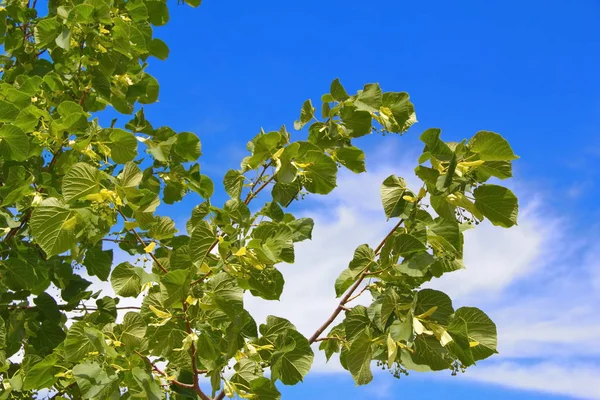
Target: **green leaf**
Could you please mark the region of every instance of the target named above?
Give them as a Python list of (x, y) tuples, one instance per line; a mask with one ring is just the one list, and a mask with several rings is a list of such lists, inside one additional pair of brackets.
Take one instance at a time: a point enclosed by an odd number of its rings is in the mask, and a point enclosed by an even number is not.
[(23, 290), (28, 290), (36, 294), (40, 294), (47, 288), (50, 283), (47, 270), (38, 265), (34, 265), (24, 260), (16, 258), (9, 258), (4, 262), (6, 269), (4, 275), (4, 284), (9, 288), (16, 291)]
[(69, 20), (80, 23), (89, 23), (94, 11), (94, 6), (87, 4), (79, 4), (72, 8), (69, 14)]
[(405, 208), (407, 205), (407, 201), (403, 199), (407, 190), (405, 180), (394, 175), (392, 175), (385, 179), (381, 187), (380, 192), (383, 206), (386, 217), (389, 218), (397, 217), (403, 215)]
[(87, 361), (85, 363), (79, 364), (73, 367), (73, 375), (82, 394), (84, 399), (112, 399), (119, 396), (119, 384), (118, 375), (112, 370), (108, 371), (95, 362)]
[(427, 233), (427, 239), (430, 245), (434, 247), (439, 253), (457, 258), (462, 258), (463, 252), (464, 238), (457, 221), (448, 221), (437, 217), (434, 224), (431, 225), (429, 230)]
[(250, 382), (250, 392), (257, 396), (256, 399), (265, 400), (281, 400), (281, 395), (273, 382), (267, 378), (263, 377), (260, 377), (255, 379)]
[(166, 24), (169, 20), (169, 12), (166, 3), (156, 0), (146, 1), (146, 6), (148, 10), (149, 20), (150, 23), (156, 26), (161, 26)]
[(363, 90), (358, 91), (355, 103), (359, 109), (366, 110), (372, 112), (378, 111), (382, 104), (382, 91), (379, 84), (366, 84)]
[(177, 269), (179, 270), (170, 271), (165, 275), (161, 277), (161, 293), (163, 304), (167, 308), (178, 302), (186, 299), (189, 288), (189, 270)]
[(372, 381), (373, 377), (370, 366), (373, 356), (372, 344), (371, 339), (367, 333), (364, 332), (359, 335), (356, 338), (352, 343), (346, 357), (346, 361), (348, 369), (352, 375), (356, 385), (365, 385)]
[(45, 200), (36, 208), (31, 217), (30, 226), (34, 239), (49, 257), (55, 255), (62, 253), (70, 249), (74, 242), (75, 236), (73, 229), (76, 222), (75, 212), (55, 198), (49, 198)]
[(260, 271), (252, 270), (248, 281), (253, 295), (258, 296), (267, 300), (279, 300), (283, 290), (284, 284), (284, 280), (283, 276), (279, 270), (272, 266), (268, 266)]
[(144, 339), (146, 331), (146, 323), (138, 312), (127, 312), (124, 317), (121, 326), (121, 334), (120, 339), (128, 348), (133, 349), (138, 348)]
[(211, 294), (210, 295), (216, 306), (224, 312), (231, 318), (236, 318), (243, 308), (243, 290), (232, 277), (225, 273), (221, 272), (214, 276), (209, 282), (209, 286), (211, 290)]
[(418, 335), (415, 340), (413, 348), (414, 352), (411, 357), (416, 364), (426, 365), (430, 367), (432, 371), (437, 371), (447, 369), (450, 367), (450, 363), (445, 356), (447, 352), (436, 338), (432, 336), (422, 335)]
[(5, 123), (12, 122), (16, 119), (20, 112), (19, 108), (12, 104), (6, 101), (0, 99), (0, 121)]
[(327, 194), (333, 190), (336, 186), (337, 167), (334, 161), (328, 156), (322, 152), (317, 150), (312, 150), (307, 152), (302, 161), (309, 165), (305, 167), (303, 185), (309, 192), (319, 194)]
[(310, 218), (299, 218), (293, 221), (292, 221), (287, 224), (292, 230), (292, 242), (300, 242), (312, 238), (312, 232), (314, 225), (314, 221)]
[(187, 4), (193, 7), (197, 7), (201, 5), (202, 0), (185, 0), (186, 4)]
[(366, 244), (362, 244), (356, 248), (354, 253), (353, 258), (349, 264), (349, 269), (361, 272), (369, 266), (374, 260), (375, 256), (375, 252)]
[(337, 150), (336, 156), (340, 163), (353, 172), (358, 173), (366, 172), (365, 163), (365, 156), (363, 151), (353, 146), (343, 147)]
[(384, 293), (381, 297), (381, 307), (380, 318), (381, 326), (386, 326), (388, 321), (391, 316), (395, 313), (396, 309), (400, 302), (400, 298), (396, 292), (396, 291), (390, 288), (384, 292)]
[(480, 159), (486, 161), (508, 161), (518, 159), (518, 156), (515, 155), (508, 142), (500, 135), (496, 133), (487, 131), (480, 131), (467, 143), (470, 150), (478, 154)]
[(340, 82), (339, 78), (337, 78), (331, 83), (330, 92), (334, 99), (341, 102), (349, 98), (349, 97), (346, 91)]
[(36, 44), (41, 48), (47, 47), (48, 45), (52, 44), (58, 35), (60, 30), (61, 24), (55, 16), (50, 18), (45, 18), (39, 21), (36, 25), (34, 29), (34, 36)]
[(132, 133), (119, 129), (113, 129), (110, 135), (110, 143), (107, 144), (111, 150), (111, 158), (117, 163), (122, 164), (133, 160), (137, 155), (137, 140)]
[(84, 321), (75, 322), (75, 323), (69, 328), (64, 344), (64, 349), (65, 359), (68, 361), (77, 362), (87, 357), (89, 353), (96, 352), (104, 354), (106, 344), (104, 335), (98, 330), (87, 325)]
[(396, 320), (390, 325), (389, 332), (393, 339), (397, 341), (403, 341), (408, 342), (412, 338), (413, 334), (413, 323), (412, 314), (407, 314), (409, 315), (400, 320)]
[(137, 383), (142, 389), (145, 395), (145, 399), (155, 400), (159, 400), (163, 398), (163, 394), (159, 386), (156, 381), (150, 373), (139, 367), (132, 368), (132, 374), (134, 378)]
[(70, 50), (71, 42), (71, 32), (68, 28), (64, 27), (63, 27), (62, 31), (55, 37), (55, 41), (56, 45), (63, 49), (63, 50), (68, 51)]
[(129, 15), (133, 21), (138, 22), (146, 21), (148, 18), (148, 10), (144, 3), (140, 1), (136, 2), (127, 2), (125, 7), (128, 11)]
[(427, 271), (431, 265), (435, 262), (435, 257), (425, 251), (424, 253), (416, 254), (406, 258), (402, 263), (396, 266), (396, 270), (406, 275), (413, 277), (421, 277), (425, 276)]
[(97, 246), (87, 249), (83, 264), (86, 268), (89, 275), (98, 277), (102, 281), (107, 281), (110, 273), (113, 259), (113, 249), (103, 251), (101, 247)]
[(301, 187), (298, 181), (290, 183), (285, 183), (277, 182), (274, 186), (272, 190), (272, 194), (273, 200), (280, 204), (284, 208), (288, 206), (298, 195), (300, 191)]
[(418, 316), (422, 314), (429, 313), (435, 306), (435, 311), (426, 318), (429, 320), (434, 321), (444, 325), (447, 325), (451, 315), (454, 311), (451, 299), (443, 292), (431, 289), (421, 289), (415, 298), (414, 314)]
[(200, 174), (190, 174), (190, 179), (187, 181), (190, 188), (197, 193), (203, 198), (208, 199), (213, 196), (214, 190), (214, 185), (212, 181), (208, 176)]
[(159, 39), (153, 38), (148, 45), (150, 54), (161, 60), (166, 60), (168, 57), (170, 51), (166, 43)]
[(172, 238), (177, 231), (175, 223), (171, 218), (164, 216), (156, 218), (155, 222), (149, 230), (148, 232), (148, 236), (154, 239), (158, 240), (162, 240)]
[(401, 256), (405, 257), (416, 252), (420, 252), (426, 250), (426, 246), (418, 239), (416, 237), (409, 234), (401, 234), (393, 237), (393, 247), (395, 252)]
[(122, 262), (113, 271), (110, 277), (112, 287), (116, 294), (123, 297), (138, 297), (142, 287), (140, 276), (136, 272), (134, 267), (129, 262)]
[(177, 139), (174, 145), (174, 149), (175, 153), (182, 157), (185, 161), (192, 162), (196, 161), (200, 157), (201, 153), (201, 146), (200, 139), (194, 133), (190, 132), (180, 132), (176, 137)]
[(121, 186), (125, 188), (136, 187), (141, 183), (143, 176), (142, 172), (139, 167), (135, 163), (131, 162), (127, 162), (124, 167), (123, 170), (119, 176)]
[(356, 280), (360, 274), (360, 270), (354, 270), (347, 268), (345, 268), (335, 281), (335, 297), (339, 297), (345, 293), (348, 289)]
[(226, 192), (231, 198), (236, 199), (240, 198), (242, 191), (245, 179), (243, 175), (240, 171), (236, 170), (229, 170), (224, 177), (223, 184)]
[(441, 217), (447, 220), (456, 220), (456, 206), (448, 202), (445, 195), (437, 196), (433, 194), (430, 198), (430, 202), (432, 207), (437, 214)]
[(480, 181), (486, 181), (491, 175), (500, 179), (506, 179), (512, 177), (512, 163), (509, 161), (488, 161), (483, 164), (476, 169), (476, 173)]
[(300, 130), (309, 122), (313, 119), (314, 115), (315, 109), (312, 104), (310, 99), (304, 102), (301, 111), (300, 119), (294, 122), (294, 127), (296, 130)]
[(474, 361), (482, 360), (496, 353), (497, 339), (497, 335), (496, 326), (486, 314), (477, 308), (471, 307), (460, 307), (455, 313), (448, 327), (448, 332), (453, 333), (458, 333), (463, 332), (460, 326), (463, 321), (466, 325), (466, 329), (470, 346)]
[(311, 368), (314, 356), (313, 352), (307, 339), (294, 329), (288, 329), (284, 334), (279, 336), (279, 340), (275, 341), (276, 345), (280, 341), (282, 336), (285, 337), (284, 343), (293, 343), (293, 349), (289, 350), (281, 350), (276, 347), (276, 349), (271, 359), (271, 371), (273, 379), (279, 379), (284, 385), (294, 385), (302, 381)]
[(475, 200), (475, 205), (481, 212), (484, 216), (488, 218), (493, 225), (505, 227), (507, 228), (517, 224), (518, 208), (518, 199), (509, 189), (501, 186), (487, 184), (479, 186), (473, 193)]
[(343, 323), (346, 335), (346, 337), (349, 341), (353, 341), (371, 325), (371, 321), (369, 318), (367, 309), (363, 306), (358, 305), (354, 307), (346, 313), (346, 317)]
[(23, 390), (37, 390), (52, 387), (57, 379), (54, 375), (61, 370), (57, 367), (58, 361), (58, 357), (54, 354), (50, 354), (41, 361), (32, 366), (26, 373), (23, 383)]
[(29, 155), (30, 147), (29, 138), (22, 130), (22, 129), (14, 125), (4, 124), (0, 129), (0, 153), (2, 157), (8, 160), (23, 161), (27, 159)]
[[(183, 324), (176, 325), (175, 323), (169, 322), (164, 325), (156, 327), (148, 327), (146, 335), (148, 339), (149, 347), (152, 351), (152, 354), (156, 356), (171, 357), (173, 356), (173, 349), (181, 348), (183, 340), (186, 338), (187, 334)], [(183, 353), (184, 356), (189, 359), (188, 354)]]
[(341, 109), (340, 116), (342, 121), (350, 136), (354, 138), (360, 137), (370, 133), (372, 128), (372, 117), (370, 112), (362, 110), (358, 110), (355, 106), (346, 105)]
[(98, 193), (100, 176), (98, 169), (84, 162), (80, 162), (73, 165), (63, 179), (62, 187), (64, 202), (71, 202), (85, 197), (90, 194)]
[(440, 139), (441, 130), (436, 128), (430, 128), (421, 134), (420, 138), (422, 142), (426, 143), (426, 149), (432, 156), (441, 161), (450, 161), (452, 158), (454, 153), (447, 144)]
[(410, 100), (410, 96), (405, 92), (385, 92), (382, 97), (382, 106), (380, 110), (380, 118), (384, 127), (391, 132), (400, 133), (407, 131), (416, 121), (417, 123), (414, 107)]
[(216, 241), (216, 236), (210, 226), (206, 221), (200, 220), (195, 226), (191, 235), (189, 246), (191, 261), (200, 266), (204, 261), (210, 249)]

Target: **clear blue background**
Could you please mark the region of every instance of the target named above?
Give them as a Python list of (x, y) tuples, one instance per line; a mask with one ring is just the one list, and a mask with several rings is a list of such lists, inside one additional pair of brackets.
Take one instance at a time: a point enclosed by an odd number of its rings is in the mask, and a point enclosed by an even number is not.
[[(203, 142), (203, 171), (219, 182), (222, 171), (239, 166), (245, 143), (263, 127), (270, 131), (285, 123), (290, 131), (304, 99), (318, 100), (337, 76), (351, 93), (369, 82), (379, 82), (385, 91), (409, 91), (416, 106), (419, 123), (400, 141), (406, 146), (416, 145), (419, 132), (429, 127), (442, 127), (445, 139), (460, 140), (484, 128), (504, 134), (522, 159), (517, 162), (517, 176), (552, 192), (545, 199), (557, 210), (567, 207), (577, 209), (573, 223), (585, 226), (589, 218), (598, 218), (598, 181), (600, 102), (600, 4), (597, 0), (557, 1), (360, 1), (356, 0), (250, 1), (205, 0), (199, 10), (180, 5), (171, 7), (171, 22), (156, 32), (171, 47), (171, 55), (165, 63), (153, 59), (149, 70), (161, 83), (160, 103), (145, 108), (147, 117), (156, 126), (169, 125), (179, 131), (195, 131)], [(398, 381), (383, 374), (375, 382), (394, 381), (384, 398), (436, 399), (559, 399), (554, 396), (473, 383), (465, 378), (433, 379), (414, 374)], [(300, 387), (282, 388), (285, 399), (379, 399), (373, 388), (355, 388), (349, 375), (319, 375), (310, 377)], [(366, 139), (360, 146), (374, 146), (377, 140)], [(568, 195), (574, 187), (580, 188), (580, 195)]]

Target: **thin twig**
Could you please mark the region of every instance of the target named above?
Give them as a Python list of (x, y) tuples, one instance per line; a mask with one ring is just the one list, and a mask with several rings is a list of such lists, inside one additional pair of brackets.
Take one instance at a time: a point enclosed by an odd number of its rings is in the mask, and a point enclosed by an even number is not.
[[(143, 359), (151, 366), (154, 371), (163, 376), (168, 379), (168, 374), (161, 370), (145, 356), (139, 352), (135, 350), (134, 351), (135, 353)], [(194, 389), (194, 385), (190, 384), (183, 383), (176, 380), (172, 380), (166, 379), (170, 382), (176, 385), (181, 387), (190, 389)]]
[(249, 204), (251, 200), (259, 194), (275, 177), (275, 174), (268, 179), (255, 191), (250, 192), (244, 202), (247, 206)]
[(346, 303), (348, 303), (354, 300), (362, 295), (369, 287), (369, 285), (365, 285), (361, 291), (360, 291), (355, 295), (347, 299)]
[(343, 341), (343, 339), (335, 337), (320, 337), (322, 338), (318, 338), (314, 341), (317, 342), (332, 340)]
[[(359, 278), (352, 286), (348, 292), (343, 296), (338, 305), (330, 317), (326, 320), (324, 324), (320, 326), (310, 338), (308, 343), (315, 343), (316, 341), (323, 332), (337, 317), (345, 307), (345, 305), (349, 300), (354, 292), (355, 292), (362, 282), (367, 275), (368, 271), (368, 265), (361, 274)], [(375, 250), (376, 256), (380, 252), (386, 242), (401, 225), (404, 221), (402, 218), (384, 238), (380, 243)]]
[[(156, 264), (164, 273), (168, 273), (168, 270), (163, 266), (152, 252), (148, 252), (149, 255)], [(147, 245), (144, 241), (135, 230), (136, 229), (129, 229), (130, 232), (133, 233), (139, 243), (146, 249)], [(127, 218), (121, 210), (122, 209), (117, 209), (118, 212), (121, 216), (125, 222), (128, 222)]]
[(244, 204), (248, 204), (250, 198), (255, 188), (261, 180), (264, 175), (270, 166), (271, 166), (273, 162), (272, 160), (264, 166), (263, 169), (253, 183), (247, 196)]

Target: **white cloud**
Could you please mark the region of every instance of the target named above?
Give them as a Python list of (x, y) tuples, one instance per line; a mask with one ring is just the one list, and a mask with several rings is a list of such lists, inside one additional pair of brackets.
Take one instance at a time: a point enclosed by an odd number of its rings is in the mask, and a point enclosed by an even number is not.
[(513, 362), (504, 362), (496, 365), (473, 368), (468, 374), (470, 378), (479, 381), (509, 387), (571, 396), (585, 399), (600, 399), (600, 365), (591, 363), (568, 363), (546, 362), (530, 365), (525, 365)]

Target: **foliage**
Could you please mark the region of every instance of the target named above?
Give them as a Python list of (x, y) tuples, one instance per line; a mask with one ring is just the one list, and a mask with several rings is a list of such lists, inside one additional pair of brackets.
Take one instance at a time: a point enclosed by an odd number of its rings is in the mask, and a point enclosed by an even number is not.
[[(160, 85), (145, 69), (153, 57), (163, 60), (170, 53), (166, 44), (153, 36), (153, 28), (169, 21), (168, 4), (159, 0), (49, 0), (46, 14), (41, 16), (34, 1), (4, 0), (0, 9), (0, 29), (4, 53), (0, 58), (0, 219), (3, 229), (0, 250), (0, 398), (28, 398), (46, 388), (62, 399), (165, 398), (221, 398), (235, 395), (251, 399), (280, 399), (276, 382), (291, 386), (303, 380), (311, 367), (316, 342), (329, 359), (335, 352), (358, 385), (371, 382), (373, 360), (397, 376), (408, 371), (461, 370), (496, 353), (496, 326), (482, 311), (467, 306), (455, 310), (448, 295), (421, 286), (430, 280), (463, 267), (463, 231), (484, 219), (504, 228), (517, 224), (517, 199), (509, 189), (487, 182), (491, 178), (508, 179), (515, 156), (508, 143), (497, 133), (482, 131), (459, 143), (441, 141), (439, 129), (428, 129), (420, 136), (425, 146), (414, 173), (424, 182), (421, 188), (408, 188), (402, 177), (390, 176), (381, 185), (383, 213), (398, 222), (378, 246), (360, 245), (334, 285), (340, 304), (313, 335), (306, 339), (289, 320), (274, 316), (258, 322), (244, 309), (244, 292), (269, 300), (279, 299), (285, 283), (277, 264), (294, 262), (294, 244), (311, 238), (312, 220), (293, 216), (286, 207), (306, 194), (329, 194), (335, 187), (339, 169), (365, 173), (365, 157), (355, 139), (381, 133), (403, 134), (416, 120), (413, 105), (405, 92), (385, 92), (375, 83), (350, 96), (337, 78), (317, 111), (310, 100), (304, 103), (294, 128), (308, 130), (308, 140), (296, 141), (286, 129), (259, 133), (246, 145), (249, 153), (238, 170), (227, 171), (222, 183), (230, 198), (222, 205), (212, 201), (214, 182), (200, 171), (201, 140), (193, 133), (152, 126), (139, 106), (157, 101)], [(155, 214), (159, 203), (174, 204), (193, 191), (204, 199), (192, 210), (186, 232), (178, 232), (172, 218)], [(132, 118), (122, 126), (101, 127), (94, 114), (109, 106)], [(118, 319), (120, 297), (140, 297), (143, 303)], [(141, 257), (142, 263), (115, 262), (114, 241), (122, 251)], [(111, 297), (95, 290), (90, 279), (109, 281), (118, 297)], [(351, 306), (351, 301), (365, 292), (373, 297), (370, 306)], [(210, 381), (210, 392), (200, 389), (200, 378)], [(201, 0), (185, 0), (190, 6), (198, 6)]]

